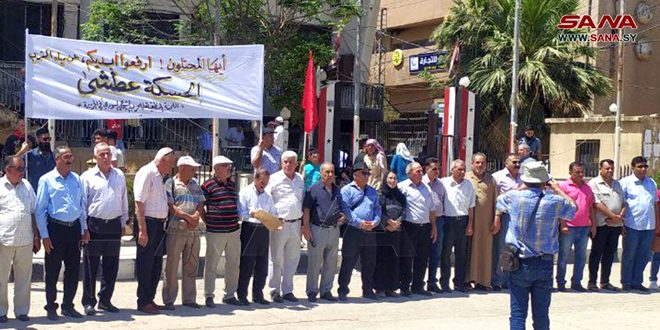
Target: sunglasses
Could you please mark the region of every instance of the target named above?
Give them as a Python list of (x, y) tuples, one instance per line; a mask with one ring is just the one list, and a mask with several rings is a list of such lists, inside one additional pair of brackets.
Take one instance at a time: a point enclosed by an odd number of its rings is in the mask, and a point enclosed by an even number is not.
[(8, 168), (12, 168), (19, 172), (25, 172), (26, 168), (22, 166), (23, 167), (17, 167), (13, 166)]
[(650, 166), (646, 165), (637, 165), (636, 168), (647, 168)]
[(360, 171), (361, 174), (366, 176), (370, 176), (370, 171), (362, 170), (364, 171)]

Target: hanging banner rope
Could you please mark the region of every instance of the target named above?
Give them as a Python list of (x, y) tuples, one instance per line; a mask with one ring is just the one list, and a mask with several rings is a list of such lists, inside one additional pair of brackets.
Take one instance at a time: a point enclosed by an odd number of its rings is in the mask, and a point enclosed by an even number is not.
[(196, 46), (168, 46), (103, 43), (26, 34), (26, 116), (34, 118), (65, 119), (152, 118), (217, 118), (251, 120), (261, 120), (263, 115), (264, 49), (262, 45), (200, 47)]

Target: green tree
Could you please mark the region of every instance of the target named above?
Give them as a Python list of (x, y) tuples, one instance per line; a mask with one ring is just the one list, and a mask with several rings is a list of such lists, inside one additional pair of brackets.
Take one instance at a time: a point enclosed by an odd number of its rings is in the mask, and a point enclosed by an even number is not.
[[(577, 12), (579, 0), (522, 0), (521, 5), (519, 75), (519, 91), (517, 98), (519, 112), (518, 125), (532, 124), (542, 128), (541, 133), (545, 132), (544, 119), (555, 116), (577, 116), (592, 112), (590, 108), (593, 97), (606, 95), (611, 92), (611, 81), (593, 65), (599, 48), (587, 44), (558, 41), (559, 33), (580, 33), (584, 31), (561, 31), (556, 27), (561, 16)], [(481, 107), (481, 141), (490, 141), (481, 145), (482, 149), (491, 154), (499, 154), (507, 151), (508, 137), (509, 101), (511, 90), (513, 34), (515, 0), (456, 0), (449, 16), (435, 31), (432, 38), (437, 41), (440, 48), (451, 49), (457, 44), (460, 49), (460, 59), (453, 78), (467, 76), (471, 79), (470, 89), (478, 95)]]
[(104, 1), (96, 0), (90, 4), (88, 21), (81, 26), (84, 40), (103, 41), (122, 43), (145, 44), (160, 44), (165, 43), (168, 41), (159, 37), (155, 34), (149, 34), (146, 27), (150, 26), (150, 20), (146, 15), (147, 4), (146, 0), (129, 0), (125, 1), (111, 0)]

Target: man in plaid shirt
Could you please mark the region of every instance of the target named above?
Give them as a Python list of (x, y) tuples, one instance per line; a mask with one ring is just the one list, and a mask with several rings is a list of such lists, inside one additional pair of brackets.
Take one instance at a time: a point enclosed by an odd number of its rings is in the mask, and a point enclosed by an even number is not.
[[(506, 244), (516, 249), (520, 265), (518, 269), (511, 272), (509, 281), (511, 314), (510, 315), (510, 329), (525, 329), (529, 298), (531, 294), (534, 329), (549, 329), (549, 309), (552, 289), (553, 259), (559, 248), (558, 237), (558, 229), (559, 219), (571, 219), (576, 211), (576, 203), (561, 190), (556, 182), (550, 180), (547, 171), (541, 162), (530, 162), (524, 165), (524, 173), (521, 178), (524, 184), (520, 190), (513, 190), (499, 196), (497, 200), (496, 213), (494, 227), (499, 230), (501, 214), (506, 213), (510, 216), (509, 228), (506, 234)], [(543, 190), (547, 183), (554, 193)]]

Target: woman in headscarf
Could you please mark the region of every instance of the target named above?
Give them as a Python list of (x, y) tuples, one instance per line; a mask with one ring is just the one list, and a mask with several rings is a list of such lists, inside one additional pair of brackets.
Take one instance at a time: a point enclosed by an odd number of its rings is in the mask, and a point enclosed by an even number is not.
[(388, 297), (398, 297), (396, 291), (399, 287), (399, 262), (398, 258), (401, 238), (401, 223), (405, 217), (407, 204), (406, 198), (397, 186), (397, 175), (393, 172), (389, 172), (387, 176), (386, 183), (381, 190), (382, 219), (378, 229), (382, 233), (377, 236), (378, 245), (374, 288), (377, 295), (384, 295)]
[(371, 174), (368, 180), (368, 184), (377, 190), (380, 190), (385, 176), (388, 170), (386, 156), (382, 147), (376, 139), (369, 139), (365, 144), (366, 155), (364, 157), (364, 162), (369, 169)]
[(406, 172), (406, 168), (408, 164), (414, 161), (407, 147), (404, 143), (399, 143), (396, 148), (396, 153), (392, 159), (390, 166), (391, 171), (395, 172), (397, 176), (397, 181), (400, 182), (405, 181), (408, 177)]

